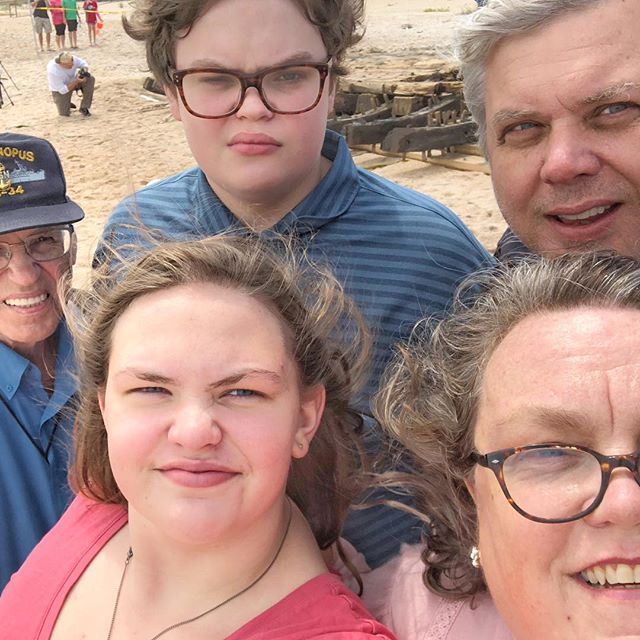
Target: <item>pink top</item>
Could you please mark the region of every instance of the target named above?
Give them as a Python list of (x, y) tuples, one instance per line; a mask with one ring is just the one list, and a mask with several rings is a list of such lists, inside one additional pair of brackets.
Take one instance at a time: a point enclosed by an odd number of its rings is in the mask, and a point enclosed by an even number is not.
[(61, 10), (62, 4), (62, 0), (49, 0), (50, 14), (52, 21), (54, 25), (61, 24), (65, 23), (65, 15), (63, 10)]
[(506, 627), (488, 594), (482, 594), (471, 600), (448, 600), (433, 593), (426, 588), (422, 580), (424, 565), (420, 558), (421, 547), (417, 545), (403, 545), (400, 555), (381, 567), (363, 575), (365, 604), (374, 616), (392, 629), (400, 640), (512, 640), (512, 635)]
[[(127, 513), (123, 507), (92, 502), (79, 495), (56, 525), (35, 548), (22, 567), (12, 578), (0, 597), (0, 640), (48, 640), (67, 594), (90, 563), (111, 537), (127, 523)], [(381, 624), (373, 619), (357, 596), (347, 589), (338, 577), (330, 573), (325, 573), (309, 581), (233, 633), (227, 640), (386, 640), (395, 640), (395, 636)]]

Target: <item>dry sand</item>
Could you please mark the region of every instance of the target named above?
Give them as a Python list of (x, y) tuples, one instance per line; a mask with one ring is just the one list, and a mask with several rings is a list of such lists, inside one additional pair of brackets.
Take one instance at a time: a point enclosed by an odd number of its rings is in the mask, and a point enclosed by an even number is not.
[[(194, 164), (180, 125), (172, 119), (163, 99), (142, 90), (142, 81), (147, 75), (142, 47), (125, 35), (120, 24), (120, 16), (127, 7), (126, 2), (100, 2), (100, 10), (106, 24), (98, 36), (98, 47), (89, 47), (86, 29), (81, 27), (77, 54), (88, 62), (97, 79), (92, 118), (85, 118), (77, 114), (65, 119), (58, 116), (46, 83), (46, 64), (55, 53), (37, 51), (27, 6), (20, 7), (18, 18), (0, 14), (0, 60), (7, 71), (0, 71), (15, 106), (5, 105), (0, 111), (0, 130), (10, 130), (48, 138), (59, 152), (66, 172), (69, 195), (87, 211), (86, 220), (79, 225), (78, 283), (83, 281), (93, 248), (108, 214), (120, 199), (151, 181), (172, 174)], [(445, 56), (455, 22), (476, 6), (474, 0), (368, 0), (366, 36), (350, 53), (348, 60), (353, 76), (392, 80), (427, 67), (433, 58)], [(436, 198), (446, 204), (460, 216), (487, 248), (492, 249), (505, 226), (494, 199), (489, 176), (476, 172), (462, 172), (411, 160), (376, 169), (377, 173)], [(11, 75), (18, 89), (5, 77)]]

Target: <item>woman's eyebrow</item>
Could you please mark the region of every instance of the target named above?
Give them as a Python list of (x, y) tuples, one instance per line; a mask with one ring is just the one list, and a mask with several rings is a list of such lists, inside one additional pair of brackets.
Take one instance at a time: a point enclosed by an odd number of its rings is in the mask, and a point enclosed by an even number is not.
[(235, 384), (248, 377), (261, 377), (266, 378), (272, 382), (279, 384), (284, 380), (280, 374), (272, 370), (257, 368), (249, 368), (236, 372), (209, 385), (212, 388), (223, 386), (231, 384)]
[[(277, 384), (282, 383), (283, 379), (282, 375), (278, 372), (267, 369), (259, 368), (247, 368), (238, 371), (215, 382), (207, 386), (213, 388), (231, 384), (235, 384), (248, 377), (264, 377)], [(175, 379), (161, 374), (145, 370), (135, 367), (127, 367), (115, 373), (115, 377), (126, 376), (132, 376), (138, 379), (153, 383), (162, 384), (175, 384)]]
[(172, 378), (153, 372), (133, 367), (125, 367), (125, 368), (115, 373), (115, 377), (126, 376), (131, 376), (149, 382), (166, 384), (170, 384), (174, 382)]
[(524, 409), (519, 409), (512, 413), (504, 420), (496, 424), (496, 428), (514, 431), (515, 425), (520, 425), (526, 428), (532, 428), (539, 429), (542, 434), (547, 434), (551, 437), (572, 437), (579, 436), (583, 438), (588, 438), (594, 435), (598, 429), (589, 415), (578, 411), (545, 407), (528, 407)]

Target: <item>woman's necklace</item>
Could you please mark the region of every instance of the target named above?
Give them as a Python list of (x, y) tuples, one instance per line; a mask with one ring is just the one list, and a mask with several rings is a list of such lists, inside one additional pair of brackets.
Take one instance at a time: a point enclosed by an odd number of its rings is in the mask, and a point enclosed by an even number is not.
[[(269, 571), (276, 561), (283, 547), (290, 528), (292, 517), (292, 507), (290, 499), (288, 500), (289, 508), (287, 522), (284, 532), (278, 547), (273, 557), (265, 569), (247, 586), (240, 591), (226, 599), (222, 602), (191, 618), (177, 622), (167, 627), (151, 638), (150, 640), (156, 640), (167, 633), (179, 627), (189, 624), (198, 620), (233, 600), (248, 591), (260, 581)], [(121, 593), (127, 569), (133, 557), (133, 550), (129, 547), (126, 558), (115, 601), (109, 629), (107, 636), (107, 640), (111, 640), (114, 625), (116, 617)]]

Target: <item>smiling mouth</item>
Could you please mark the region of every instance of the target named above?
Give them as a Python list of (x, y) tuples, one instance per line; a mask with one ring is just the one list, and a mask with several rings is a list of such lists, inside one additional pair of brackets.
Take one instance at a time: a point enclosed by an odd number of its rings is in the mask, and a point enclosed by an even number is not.
[(601, 218), (601, 217), (610, 213), (618, 206), (617, 203), (609, 206), (600, 206), (591, 208), (578, 214), (568, 215), (557, 215), (551, 216), (557, 221), (563, 224), (573, 226), (583, 226), (591, 224)]
[(26, 298), (8, 298), (3, 302), (8, 306), (12, 307), (27, 308), (37, 306), (49, 298), (49, 293), (44, 293), (38, 296)]
[(583, 581), (593, 587), (600, 588), (615, 588), (636, 589), (640, 589), (640, 564), (632, 565), (619, 563), (594, 566), (584, 570), (579, 575)]

